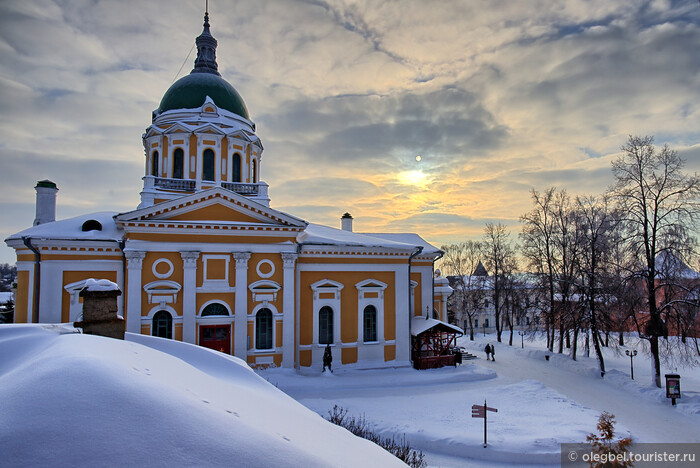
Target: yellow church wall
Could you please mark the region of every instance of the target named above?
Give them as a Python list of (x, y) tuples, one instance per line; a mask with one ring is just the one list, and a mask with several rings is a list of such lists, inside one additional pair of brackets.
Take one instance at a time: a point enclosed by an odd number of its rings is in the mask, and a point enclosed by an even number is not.
[[(189, 144), (190, 152), (189, 157), (191, 158), (193, 155), (196, 159), (197, 153), (197, 140), (196, 136), (193, 132), (190, 136), (190, 146)], [(190, 165), (189, 170), (190, 168), (189, 179), (196, 179), (196, 164), (194, 165)]]
[(356, 347), (351, 348), (343, 348), (341, 351), (341, 364), (349, 364), (356, 363), (358, 358), (358, 351)]
[(218, 220), (235, 221), (255, 223), (261, 223), (260, 219), (249, 216), (239, 212), (227, 206), (218, 203), (203, 207), (199, 207), (195, 210), (170, 217), (169, 220), (178, 221), (205, 221)]
[(168, 166), (171, 159), (168, 154), (168, 139), (165, 135), (162, 138), (162, 153), (161, 158), (163, 158), (163, 163), (162, 165), (163, 169), (161, 177), (170, 177), (170, 173), (168, 170)]
[[(220, 149), (221, 147), (221, 166), (218, 168), (221, 172), (221, 180), (226, 181), (230, 181), (230, 175), (228, 172), (228, 139), (224, 136), (222, 139)], [(226, 172), (224, 175), (224, 169), (225, 168)]]
[(354, 285), (366, 279), (375, 279), (388, 285), (384, 292), (384, 327), (385, 339), (390, 340), (395, 339), (396, 300), (395, 295), (395, 273), (390, 271), (336, 271), (332, 272), (302, 271), (300, 275), (300, 345), (311, 345), (313, 340), (313, 314), (317, 312), (313, 310), (313, 292), (310, 285), (325, 278), (345, 285), (340, 294), (341, 302), (341, 325), (340, 335), (342, 343), (352, 343), (358, 340), (358, 291)]
[(178, 341), (182, 341), (183, 337), (183, 326), (181, 323), (178, 323), (174, 324), (174, 339)]
[[(282, 286), (283, 284), (283, 263), (280, 255), (278, 254), (253, 253), (249, 259), (248, 268), (248, 275), (249, 283), (264, 279), (269, 281), (273, 281)], [(274, 272), (271, 277), (264, 278), (258, 275), (256, 270), (258, 265), (263, 260), (269, 260), (274, 266)], [(265, 274), (269, 274), (269, 266), (263, 264), (260, 267), (261, 273)]]
[[(117, 281), (117, 275), (116, 271), (63, 271), (62, 286), (65, 286), (72, 283), (89, 279), (89, 278), (102, 279), (106, 279), (116, 283)], [(70, 321), (70, 295), (66, 290), (62, 288), (61, 307), (61, 322), (66, 323)]]
[[(184, 278), (182, 260), (181, 256), (179, 252), (147, 252), (143, 262), (141, 287), (139, 288), (141, 295), (141, 315), (146, 317), (155, 304), (149, 302), (147, 293), (143, 290), (143, 286), (155, 281), (174, 281), (182, 286)], [(173, 270), (169, 277), (159, 278), (154, 274), (153, 269), (154, 264), (159, 263), (156, 267), (156, 272), (160, 274), (166, 273), (169, 268), (166, 262), (158, 262), (161, 258), (170, 261), (173, 265)], [(179, 315), (182, 315), (182, 290), (177, 295), (177, 302), (173, 303), (168, 304), (175, 309)]]
[(299, 365), (305, 367), (310, 367), (312, 363), (312, 350), (300, 350), (299, 353)]
[(33, 254), (18, 254), (17, 257), (17, 262), (24, 262), (22, 261), (29, 262), (34, 262), (35, 260), (35, 255)]
[(280, 320), (276, 320), (275, 323), (276, 328), (275, 333), (275, 347), (282, 347), (283, 343), (282, 341), (283, 331), (283, 322)]
[(384, 357), (385, 361), (392, 361), (396, 359), (396, 349), (395, 345), (386, 345), (384, 348)]
[(16, 293), (16, 299), (14, 315), (14, 323), (28, 323), (30, 315), (28, 310), (30, 286), (29, 283), (29, 271), (17, 270), (17, 281), (18, 287)]
[(141, 334), (144, 335), (150, 335), (151, 333), (151, 329), (149, 324), (142, 324), (141, 327)]
[(419, 284), (413, 289), (414, 297), (414, 310), (413, 312), (414, 316), (423, 316), (425, 312), (421, 310), (422, 300), (422, 296), (421, 279), (422, 275), (420, 273), (412, 272), (411, 275), (411, 280), (416, 282)]

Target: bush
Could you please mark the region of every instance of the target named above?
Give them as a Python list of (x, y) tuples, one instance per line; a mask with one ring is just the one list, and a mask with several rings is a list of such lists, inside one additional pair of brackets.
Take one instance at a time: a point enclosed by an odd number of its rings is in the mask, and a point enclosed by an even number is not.
[(427, 466), (422, 451), (412, 449), (406, 440), (405, 433), (399, 441), (393, 436), (390, 438), (375, 433), (363, 414), (360, 417), (348, 416), (348, 410), (334, 405), (333, 409), (328, 411), (328, 420), (334, 424), (343, 427), (355, 435), (368, 440), (378, 445), (394, 455), (412, 468), (423, 468)]
[(602, 468), (625, 467), (632, 466), (632, 462), (623, 460), (609, 460), (610, 457), (623, 456), (627, 453), (632, 442), (631, 438), (624, 438), (615, 442), (615, 433), (614, 429), (615, 423), (615, 419), (614, 415), (604, 411), (599, 417), (597, 425), (598, 434), (592, 433), (587, 436), (587, 440), (591, 447), (592, 452), (601, 456), (604, 461), (600, 462), (594, 461), (589, 462), (590, 468)]

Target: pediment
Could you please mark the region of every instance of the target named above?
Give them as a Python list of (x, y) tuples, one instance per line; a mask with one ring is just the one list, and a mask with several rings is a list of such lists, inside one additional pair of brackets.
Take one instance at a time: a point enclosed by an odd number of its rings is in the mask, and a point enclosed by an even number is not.
[(305, 221), (275, 210), (255, 202), (245, 197), (221, 188), (217, 187), (149, 207), (115, 216), (117, 222), (144, 221), (170, 221), (178, 224), (195, 223), (204, 223), (246, 226), (244, 225), (258, 226), (263, 225), (304, 228), (308, 225)]

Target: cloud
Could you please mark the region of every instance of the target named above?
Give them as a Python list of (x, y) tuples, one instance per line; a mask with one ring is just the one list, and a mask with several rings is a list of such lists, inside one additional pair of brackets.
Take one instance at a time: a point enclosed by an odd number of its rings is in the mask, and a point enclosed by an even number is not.
[[(673, 0), (534, 0), (526, 2), (445, 0), (428, 6), (419, 1), (272, 0), (264, 2), (250, 0), (210, 5), (212, 32), (219, 42), (217, 58), (222, 74), (243, 96), (265, 147), (261, 175), (270, 185), (273, 206), (289, 208), (290, 214), (336, 227), (343, 211), (349, 211), (366, 231), (415, 231), (436, 242), (480, 236), (485, 221), (512, 223), (529, 208), (529, 189), (554, 185), (585, 193), (600, 193), (610, 182), (609, 163), (629, 135), (656, 135), (657, 145), (667, 143), (687, 155), (689, 172), (698, 170), (697, 148), (700, 140), (700, 7), (697, 3)], [(112, 2), (39, 0), (0, 3), (0, 59), (4, 65), (0, 80), (0, 179), (5, 203), (24, 209), (3, 211), (2, 225), (25, 228), (34, 215), (19, 215), (33, 205), (35, 181), (48, 177), (59, 184), (59, 216), (106, 209), (132, 209), (138, 202), (144, 158), (140, 137), (165, 91), (177, 77), (189, 73), (194, 59), (193, 40), (202, 31), (202, 6), (183, 0), (162, 3), (131, 0)], [(0, 262), (11, 261), (11, 250), (1, 247)]]

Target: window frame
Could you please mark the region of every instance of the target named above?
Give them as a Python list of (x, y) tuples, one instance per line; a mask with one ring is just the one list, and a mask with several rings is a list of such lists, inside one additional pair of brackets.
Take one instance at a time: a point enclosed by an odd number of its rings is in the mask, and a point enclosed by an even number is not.
[[(264, 307), (256, 311), (255, 319), (254, 347), (256, 351), (267, 351), (275, 349), (274, 342), (274, 315), (271, 309)], [(269, 347), (260, 347), (261, 338), (265, 340), (265, 344), (269, 343)]]
[[(173, 339), (173, 319), (172, 315), (169, 311), (161, 309), (154, 313), (152, 320), (151, 329), (151, 336), (159, 337), (169, 339)], [(156, 334), (156, 330), (160, 330), (162, 329), (166, 330), (166, 336), (161, 336), (160, 334)], [(165, 315), (165, 325), (160, 323)], [(167, 326), (169, 321), (169, 327)]]

